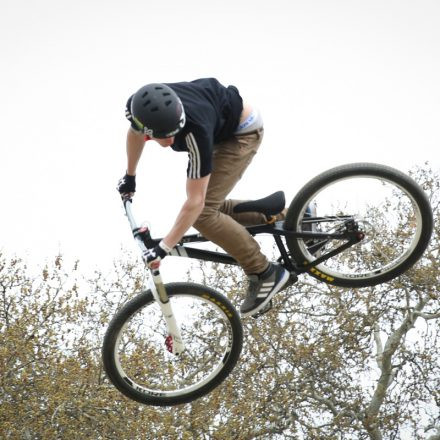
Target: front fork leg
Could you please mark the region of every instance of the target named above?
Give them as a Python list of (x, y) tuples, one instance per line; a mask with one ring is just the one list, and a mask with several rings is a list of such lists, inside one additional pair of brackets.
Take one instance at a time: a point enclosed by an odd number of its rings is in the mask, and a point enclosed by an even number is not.
[(166, 347), (168, 351), (176, 355), (181, 354), (185, 348), (183, 340), (181, 336), (180, 328), (177, 322), (172, 309), (170, 301), (161, 277), (159, 269), (155, 269), (151, 270), (152, 276), (150, 280), (150, 288), (154, 298), (158, 304), (161, 310), (166, 323), (168, 335), (165, 341)]

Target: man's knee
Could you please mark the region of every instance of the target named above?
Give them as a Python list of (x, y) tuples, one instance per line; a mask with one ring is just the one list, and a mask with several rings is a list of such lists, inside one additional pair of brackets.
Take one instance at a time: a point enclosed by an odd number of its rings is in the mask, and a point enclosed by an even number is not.
[(205, 206), (193, 226), (197, 229), (198, 229), (203, 226), (208, 224), (208, 225), (216, 219), (219, 214), (219, 210), (215, 208), (209, 206)]

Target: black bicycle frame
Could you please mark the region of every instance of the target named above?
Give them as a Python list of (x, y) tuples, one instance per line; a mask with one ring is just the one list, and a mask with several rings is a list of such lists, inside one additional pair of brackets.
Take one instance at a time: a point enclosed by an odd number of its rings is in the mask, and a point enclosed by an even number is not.
[[(268, 225), (247, 226), (246, 228), (253, 237), (260, 234), (269, 234), (273, 236), (278, 249), (280, 253), (280, 262), (286, 269), (297, 274), (303, 273), (318, 265), (322, 262), (342, 252), (363, 239), (364, 234), (358, 230), (355, 222), (351, 216), (337, 217), (337, 221), (345, 220), (345, 226), (344, 231), (336, 233), (322, 233), (310, 231), (305, 231), (301, 232), (286, 230), (283, 226), (283, 221)], [(346, 240), (345, 243), (330, 252), (321, 255), (312, 262), (300, 265), (291, 258), (281, 237), (289, 237), (297, 239), (301, 239), (322, 240), (324, 243), (329, 240)], [(200, 234), (191, 234), (183, 237), (177, 246), (172, 250), (171, 255), (230, 265), (238, 265), (237, 262), (230, 254), (190, 247), (186, 244), (195, 243), (210, 242)], [(140, 236), (144, 241), (147, 248), (154, 247), (162, 239), (151, 239), (149, 232), (140, 227), (134, 234)], [(303, 222), (308, 223), (317, 223), (332, 220), (328, 217), (322, 218), (309, 218)]]

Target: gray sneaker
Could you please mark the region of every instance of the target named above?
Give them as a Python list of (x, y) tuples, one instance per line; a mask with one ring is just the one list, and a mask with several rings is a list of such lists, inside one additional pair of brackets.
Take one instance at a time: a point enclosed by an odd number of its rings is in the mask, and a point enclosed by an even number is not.
[(270, 301), (274, 295), (285, 287), (288, 283), (290, 275), (288, 271), (278, 264), (270, 263), (268, 268), (262, 275), (249, 275), (249, 283), (248, 292), (246, 297), (240, 308), (241, 316), (246, 317), (254, 315), (261, 311)]

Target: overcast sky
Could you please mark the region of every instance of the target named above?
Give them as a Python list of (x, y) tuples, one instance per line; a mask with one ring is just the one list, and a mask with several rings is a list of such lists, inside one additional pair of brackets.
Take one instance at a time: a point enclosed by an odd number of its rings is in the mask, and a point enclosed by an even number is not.
[[(428, 161), (440, 169), (440, 1), (343, 0), (290, 0), (276, 1), (242, 0), (163, 2), (132, 0), (124, 1), (2, 0), (0, 16), (1, 79), (0, 84), (1, 162), (3, 206), (0, 221), (1, 245), (6, 251), (36, 259), (60, 252), (89, 264), (107, 263), (118, 255), (121, 244), (131, 246), (131, 238), (115, 187), (125, 170), (125, 138), (128, 124), (123, 115), (126, 98), (145, 83), (183, 81), (212, 75), (225, 84), (236, 84), (244, 98), (261, 109), (265, 123), (265, 138), (259, 153), (232, 195), (236, 198), (262, 197), (281, 188), (290, 200), (302, 184), (319, 172), (336, 165), (353, 161), (375, 161), (405, 170)], [(149, 142), (138, 169), (138, 186), (135, 209), (140, 219), (149, 219), (157, 236), (167, 234), (185, 197), (186, 155), (165, 150)]]

